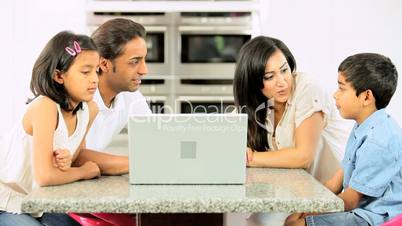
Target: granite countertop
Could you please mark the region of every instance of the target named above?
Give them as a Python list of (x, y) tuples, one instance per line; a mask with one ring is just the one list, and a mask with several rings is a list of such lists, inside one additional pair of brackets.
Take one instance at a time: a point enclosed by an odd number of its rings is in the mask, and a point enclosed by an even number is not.
[(22, 204), (22, 210), (29, 213), (42, 212), (104, 212), (127, 213), (216, 213), (265, 212), (332, 212), (343, 211), (343, 201), (333, 194), (317, 181), (309, 174), (303, 170), (293, 169), (248, 168), (247, 173), (247, 183), (243, 185), (130, 185), (128, 181), (128, 175), (118, 176), (104, 176), (97, 179), (82, 181), (60, 186), (43, 187), (36, 190), (26, 197)]

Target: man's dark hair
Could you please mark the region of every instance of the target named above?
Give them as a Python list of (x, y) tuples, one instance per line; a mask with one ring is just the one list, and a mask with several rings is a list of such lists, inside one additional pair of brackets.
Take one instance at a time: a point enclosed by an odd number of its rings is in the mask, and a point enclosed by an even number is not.
[(95, 30), (91, 36), (99, 50), (100, 56), (113, 61), (116, 58), (123, 53), (123, 49), (126, 43), (137, 37), (145, 38), (146, 34), (145, 28), (141, 25), (129, 19), (117, 18), (108, 21), (103, 24)]
[(389, 103), (395, 91), (397, 86), (398, 74), (396, 68), (389, 58), (379, 54), (373, 53), (362, 53), (354, 55), (348, 57), (339, 65), (338, 70), (345, 78), (345, 79), (356, 91), (357, 96), (361, 93), (367, 90), (371, 90), (375, 98), (375, 103), (378, 110), (386, 107)]

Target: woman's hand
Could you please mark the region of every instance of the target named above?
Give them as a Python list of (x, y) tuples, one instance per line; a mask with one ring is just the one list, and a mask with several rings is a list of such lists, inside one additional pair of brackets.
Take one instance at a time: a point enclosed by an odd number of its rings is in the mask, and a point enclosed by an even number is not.
[(250, 166), (250, 165), (253, 159), (254, 152), (251, 148), (247, 147), (246, 152), (247, 160), (246, 164), (249, 168)]
[(63, 171), (66, 171), (71, 168), (72, 161), (72, 157), (69, 150), (65, 149), (56, 149), (53, 153), (54, 157), (53, 158), (53, 162), (54, 166), (58, 168)]

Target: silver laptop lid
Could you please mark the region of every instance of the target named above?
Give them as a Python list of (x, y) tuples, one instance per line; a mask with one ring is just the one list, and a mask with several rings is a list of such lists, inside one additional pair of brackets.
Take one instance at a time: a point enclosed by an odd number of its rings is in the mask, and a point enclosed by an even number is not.
[(246, 165), (247, 114), (153, 114), (151, 115), (130, 115), (128, 124), (129, 142), (130, 183), (136, 184), (245, 184)]

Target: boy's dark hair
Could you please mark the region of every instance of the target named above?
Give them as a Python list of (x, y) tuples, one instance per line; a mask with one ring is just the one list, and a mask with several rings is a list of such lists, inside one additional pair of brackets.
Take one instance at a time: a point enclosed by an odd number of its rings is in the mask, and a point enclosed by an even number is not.
[(257, 151), (266, 151), (268, 148), (267, 133), (266, 129), (258, 125), (258, 123), (265, 124), (268, 106), (267, 103), (267, 99), (263, 94), (261, 90), (264, 87), (263, 80), (265, 72), (265, 68), (268, 60), (276, 51), (280, 50), (286, 58), (292, 73), (296, 72), (296, 62), (294, 57), (286, 45), (281, 40), (270, 37), (259, 36), (250, 40), (242, 46), (238, 56), (236, 66), (234, 78), (234, 84), (233, 88), (235, 104), (239, 113), (247, 113), (248, 117), (248, 125), (247, 146)]
[(129, 19), (118, 18), (112, 19), (106, 22), (96, 29), (91, 36), (99, 50), (100, 56), (112, 61), (122, 54), (125, 44), (135, 38), (139, 37), (144, 39), (146, 35), (145, 29), (142, 25), (135, 22)]
[[(35, 97), (42, 95), (48, 97), (60, 105), (61, 108), (66, 111), (75, 111), (81, 108), (82, 104), (81, 103), (74, 109), (69, 109), (69, 101), (70, 97), (63, 85), (54, 81), (53, 77), (56, 70), (58, 70), (63, 73), (69, 69), (76, 57), (71, 55), (66, 51), (66, 47), (74, 48), (74, 41), (78, 42), (82, 51), (89, 50), (97, 51), (96, 45), (91, 38), (85, 35), (80, 35), (67, 31), (62, 31), (55, 35), (45, 46), (35, 63), (32, 72), (32, 76), (30, 84), (30, 88)], [(28, 103), (35, 98), (27, 100)]]
[(389, 103), (395, 91), (397, 86), (398, 74), (396, 68), (389, 58), (379, 54), (373, 53), (361, 53), (347, 57), (338, 67), (338, 72), (342, 73), (348, 83), (349, 82), (356, 91), (357, 96), (361, 93), (367, 90), (371, 90), (375, 98), (375, 105), (378, 110), (386, 107)]

